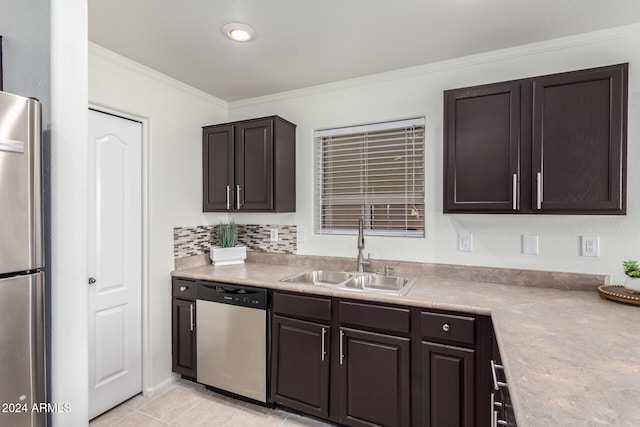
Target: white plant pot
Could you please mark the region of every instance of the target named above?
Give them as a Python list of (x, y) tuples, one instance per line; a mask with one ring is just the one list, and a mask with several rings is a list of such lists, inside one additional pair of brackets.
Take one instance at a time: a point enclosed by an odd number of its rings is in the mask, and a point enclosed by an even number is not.
[(623, 285), (625, 289), (635, 293), (640, 293), (640, 278), (628, 277), (626, 277), (626, 279)]
[(245, 262), (246, 256), (246, 246), (239, 246), (224, 248), (217, 246), (211, 246), (210, 251), (210, 258), (213, 265), (217, 266), (237, 264), (241, 264)]

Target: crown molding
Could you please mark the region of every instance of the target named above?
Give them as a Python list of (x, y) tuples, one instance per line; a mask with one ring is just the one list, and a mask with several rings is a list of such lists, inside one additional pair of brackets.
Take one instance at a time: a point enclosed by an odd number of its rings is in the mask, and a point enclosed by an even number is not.
[(534, 43), (477, 54), (376, 74), (298, 89), (264, 96), (229, 102), (229, 111), (312, 95), (383, 83), (431, 74), (439, 72), (462, 68), (515, 58), (587, 45), (640, 36), (640, 24), (629, 25)]
[(202, 99), (228, 111), (229, 104), (223, 100), (191, 86), (183, 82), (168, 76), (155, 70), (116, 53), (90, 41), (88, 45), (89, 54), (96, 56), (129, 70), (157, 81), (163, 84), (171, 86), (188, 94)]

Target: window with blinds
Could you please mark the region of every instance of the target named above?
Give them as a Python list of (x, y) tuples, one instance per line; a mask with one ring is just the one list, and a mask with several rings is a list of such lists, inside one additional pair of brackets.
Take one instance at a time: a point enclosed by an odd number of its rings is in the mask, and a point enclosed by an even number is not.
[(364, 219), (365, 234), (374, 235), (424, 237), (424, 118), (317, 131), (315, 135), (316, 151), (315, 227), (318, 234), (357, 234), (358, 219)]

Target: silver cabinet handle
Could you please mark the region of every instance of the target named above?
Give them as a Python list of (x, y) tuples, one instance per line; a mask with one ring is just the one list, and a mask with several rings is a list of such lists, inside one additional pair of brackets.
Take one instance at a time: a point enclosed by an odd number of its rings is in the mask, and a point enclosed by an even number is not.
[(340, 330), (340, 365), (343, 365), (344, 354), (343, 351), (343, 343), (344, 331)]
[(194, 308), (193, 304), (190, 304), (190, 331), (194, 331), (194, 315), (193, 310), (194, 312)]
[(325, 361), (326, 352), (325, 347), (325, 342), (326, 328), (323, 327), (322, 329), (322, 333), (321, 352), (321, 360), (324, 361)]
[(498, 421), (498, 412), (497, 410), (493, 410), (492, 423), (492, 427), (497, 427)]
[(445, 332), (449, 332), (450, 328), (450, 325), (445, 323), (442, 327), (442, 330)]
[(498, 391), (500, 387), (507, 387), (507, 383), (498, 381), (497, 376), (496, 369), (503, 369), (503, 366), (495, 363), (494, 360), (490, 360), (494, 390)]
[(91, 284), (92, 284), (96, 283), (96, 279), (94, 277), (90, 277), (88, 280), (88, 283)]
[(181, 292), (183, 292), (187, 290), (187, 287), (186, 286), (182, 286), (179, 288)]
[(538, 171), (536, 179), (537, 189), (537, 204), (536, 206), (539, 211), (541, 208), (541, 204), (543, 199), (542, 190), (542, 173)]
[(512, 208), (513, 210), (517, 210), (517, 194), (518, 196), (517, 179), (518, 178), (517, 174), (513, 174), (512, 179)]
[(496, 427), (496, 423), (497, 419), (496, 414), (494, 403), (495, 403), (495, 394), (491, 392), (490, 399), (490, 410), (491, 416), (490, 427)]
[(241, 189), (240, 185), (236, 185), (236, 193), (237, 205), (237, 209), (240, 209), (241, 207), (241, 199), (240, 195)]
[(226, 187), (226, 209), (229, 210), (230, 208), (230, 187), (228, 184)]
[(491, 366), (492, 380), (493, 380), (494, 390), (498, 391), (499, 389), (498, 385), (497, 376), (495, 369), (495, 365), (496, 367), (494, 360), (491, 360), (490, 362)]

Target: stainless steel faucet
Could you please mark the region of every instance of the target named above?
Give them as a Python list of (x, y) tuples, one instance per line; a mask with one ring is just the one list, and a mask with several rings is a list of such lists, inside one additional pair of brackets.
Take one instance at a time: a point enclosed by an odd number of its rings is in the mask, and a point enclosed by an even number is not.
[(363, 253), (364, 248), (365, 248), (363, 232), (363, 219), (359, 219), (358, 232), (357, 249), (358, 247), (357, 266), (357, 272), (364, 272), (364, 266), (370, 265), (370, 256), (367, 257), (367, 261), (364, 260)]

